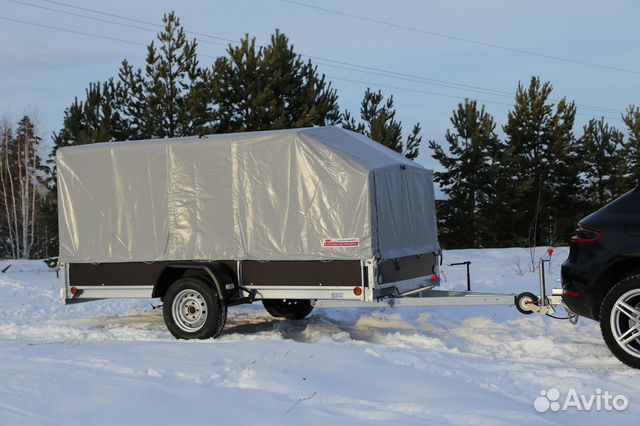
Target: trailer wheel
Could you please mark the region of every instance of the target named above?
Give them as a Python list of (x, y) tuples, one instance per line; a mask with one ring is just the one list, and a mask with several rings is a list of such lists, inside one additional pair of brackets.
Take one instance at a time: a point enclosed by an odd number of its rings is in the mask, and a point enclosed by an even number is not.
[(611, 351), (620, 361), (633, 368), (640, 368), (640, 275), (635, 275), (622, 280), (613, 287), (605, 297), (601, 306), (600, 321), (601, 329), (604, 340)]
[(166, 326), (174, 337), (181, 339), (202, 339), (215, 338), (222, 330), (226, 321), (227, 306), (220, 298), (213, 284), (202, 278), (196, 277), (187, 277), (178, 280), (171, 285), (165, 294), (163, 306), (163, 314)]
[(528, 315), (535, 313), (529, 308), (529, 305), (538, 303), (538, 297), (530, 292), (524, 292), (519, 294), (516, 298), (516, 307), (521, 314)]
[(292, 320), (299, 320), (303, 319), (310, 314), (313, 309), (310, 300), (300, 299), (263, 299), (263, 305), (270, 315), (276, 318), (284, 318)]

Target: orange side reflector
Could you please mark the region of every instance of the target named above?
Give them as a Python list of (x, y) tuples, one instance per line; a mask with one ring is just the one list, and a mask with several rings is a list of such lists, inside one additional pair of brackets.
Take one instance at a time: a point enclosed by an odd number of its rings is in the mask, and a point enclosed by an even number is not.
[(71, 294), (75, 296), (77, 294), (78, 290), (76, 287), (71, 287), (70, 290)]
[(354, 295), (359, 296), (362, 294), (362, 288), (360, 287), (354, 287), (353, 291), (354, 293)]

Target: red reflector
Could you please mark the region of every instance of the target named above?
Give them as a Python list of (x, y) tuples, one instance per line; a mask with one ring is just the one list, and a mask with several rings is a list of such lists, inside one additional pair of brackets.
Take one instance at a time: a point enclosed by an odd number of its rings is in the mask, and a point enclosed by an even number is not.
[(563, 293), (564, 296), (573, 297), (577, 297), (579, 296), (579, 292), (575, 291), (564, 290)]
[(434, 274), (431, 276), (431, 280), (433, 281), (437, 281), (439, 279), (438, 275)]
[(547, 254), (549, 255), (550, 258), (553, 255), (554, 251), (554, 249), (550, 248), (547, 250)]

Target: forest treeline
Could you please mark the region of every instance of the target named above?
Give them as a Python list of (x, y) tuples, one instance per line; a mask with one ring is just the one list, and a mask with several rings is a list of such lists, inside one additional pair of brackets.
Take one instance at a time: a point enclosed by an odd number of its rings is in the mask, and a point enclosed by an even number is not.
[(113, 141), (149, 139), (247, 131), (335, 125), (359, 132), (413, 160), (419, 156), (431, 156), (438, 163), (434, 177), (445, 196), (437, 202), (440, 240), (444, 248), (564, 245), (572, 234), (577, 220), (636, 186), (640, 178), (640, 108), (630, 105), (622, 116), (623, 128), (617, 128), (601, 118), (593, 118), (575, 134), (576, 103), (565, 98), (555, 99), (552, 84), (535, 77), (517, 86), (513, 104), (501, 129), (492, 115), (479, 102), (465, 98), (452, 113), (449, 127), (442, 141), (430, 140), (423, 147), (420, 124), (416, 123), (406, 130), (397, 118), (393, 97), (369, 87), (365, 92), (358, 114), (339, 109), (338, 92), (310, 60), (303, 60), (284, 33), (276, 31), (264, 47), (257, 44), (255, 38), (245, 35), (238, 44), (229, 45), (225, 54), (207, 65), (198, 58), (198, 40), (189, 39), (174, 12), (163, 16), (164, 28), (147, 47), (145, 64), (138, 68), (123, 59), (117, 74), (106, 81), (90, 83), (82, 98), (75, 98), (65, 111), (60, 130), (53, 134), (51, 153), (42, 155), (42, 139), (32, 118), (24, 115), (16, 124), (5, 118), (0, 125), (0, 257), (41, 258), (57, 254), (57, 198), (55, 152), (59, 147)]

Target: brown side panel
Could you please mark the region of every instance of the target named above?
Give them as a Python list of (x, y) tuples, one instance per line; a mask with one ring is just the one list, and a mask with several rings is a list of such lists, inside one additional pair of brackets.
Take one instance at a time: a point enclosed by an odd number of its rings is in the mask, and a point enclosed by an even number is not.
[[(243, 281), (245, 285), (267, 286), (357, 286), (361, 284), (361, 272), (360, 261), (352, 261), (337, 260), (333, 261), (271, 261), (267, 262), (251, 261), (242, 261), (242, 268)], [(206, 262), (165, 261), (152, 263), (134, 262), (91, 264), (81, 263), (73, 263), (69, 265), (69, 277), (71, 285), (98, 286), (155, 285), (165, 267), (170, 264), (188, 265), (187, 264), (201, 265)], [(236, 261), (220, 261), (225, 264), (236, 274)]]
[[(77, 263), (73, 263), (69, 264), (69, 280), (72, 285), (93, 286), (115, 286), (138, 285), (155, 285), (161, 273), (168, 264), (178, 264), (182, 265), (191, 263), (202, 265), (204, 262), (187, 262), (163, 261), (150, 263), (138, 262), (104, 263), (97, 264)], [(236, 261), (219, 261), (226, 264), (235, 274), (236, 270)]]
[(360, 260), (335, 260), (326, 262), (320, 261), (271, 261), (267, 262), (251, 261), (242, 261), (242, 269), (243, 281), (245, 285), (267, 286), (361, 286), (362, 274)]
[(409, 256), (400, 258), (393, 260), (382, 260), (378, 262), (378, 274), (381, 279), (381, 284), (405, 280), (425, 276), (429, 276), (433, 274), (435, 270), (435, 266), (437, 262), (437, 256), (432, 253), (416, 256)]

